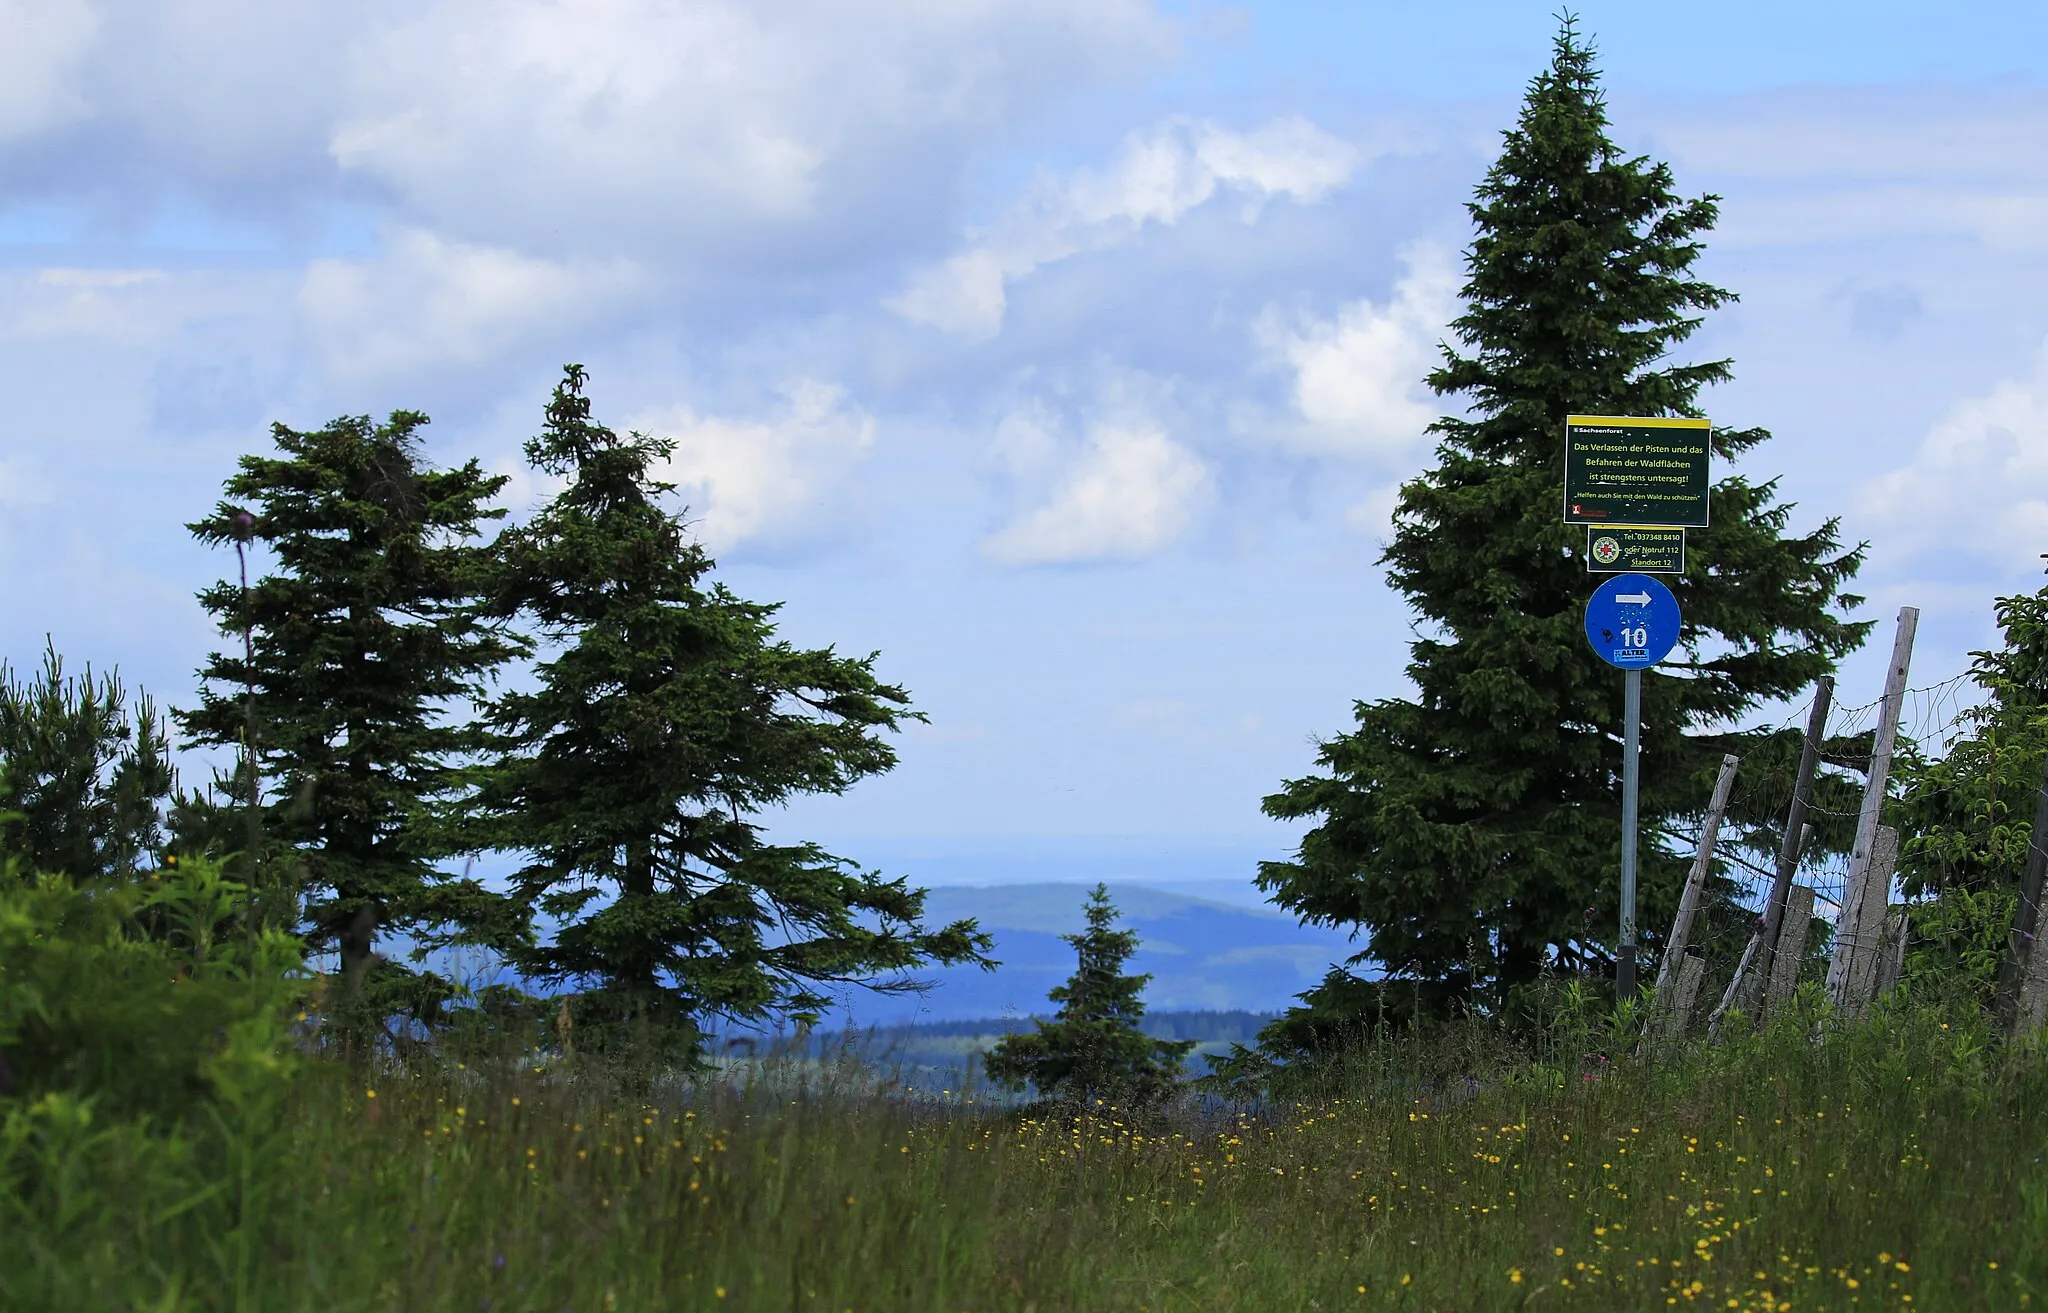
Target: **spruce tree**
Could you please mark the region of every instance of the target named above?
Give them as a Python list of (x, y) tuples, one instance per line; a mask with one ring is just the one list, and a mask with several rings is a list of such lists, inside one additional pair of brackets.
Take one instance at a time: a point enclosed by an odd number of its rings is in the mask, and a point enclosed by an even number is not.
[(7, 849), (20, 860), (22, 874), (62, 874), (80, 882), (131, 877), (154, 865), (164, 840), (163, 820), (175, 786), (164, 725), (152, 699), (142, 693), (132, 710), (117, 672), (96, 679), (89, 665), (80, 675), (68, 675), (52, 643), (34, 680), (25, 682), (0, 661), (0, 825), (7, 833)]
[[(1288, 781), (1264, 802), (1271, 817), (1312, 823), (1292, 860), (1262, 863), (1259, 882), (1279, 904), (1316, 923), (1357, 927), (1365, 946), (1348, 966), (1382, 968), (1388, 989), (1340, 967), (1266, 1037), (1269, 1054), (1316, 1049), (1335, 1027), (1362, 1019), (1502, 1006), (1548, 971), (1609, 971), (1617, 938), (1622, 677), (1588, 651), (1582, 613), (1597, 578), (1586, 573), (1584, 528), (1561, 524), (1564, 420), (1571, 413), (1697, 417), (1699, 390), (1732, 376), (1728, 360), (1676, 364), (1669, 357), (1730, 294), (1692, 275), (1718, 198), (1680, 198), (1667, 165), (1624, 155), (1611, 140), (1593, 52), (1567, 19), (1475, 199), (1462, 313), (1428, 385), (1466, 408), (1434, 423), (1436, 465), (1403, 485), (1384, 565), (1418, 618), (1407, 671), (1415, 694), (1356, 704), (1356, 727), (1320, 744), (1319, 773)], [(1842, 550), (1835, 519), (1795, 536), (1773, 483), (1731, 473), (1712, 486), (1709, 529), (1689, 532), (1687, 575), (1670, 579), (1686, 620), (1679, 650), (1643, 680), (1641, 922), (1651, 947), (1670, 914), (1687, 861), (1665, 842), (1703, 809), (1721, 754), (1771, 744), (1729, 728), (1761, 704), (1794, 696), (1861, 641), (1868, 626), (1845, 618), (1861, 550)], [(1710, 448), (1722, 468), (1768, 439), (1764, 429), (1716, 427)]]
[[(203, 543), (260, 545), (274, 557), (274, 570), (249, 585), (224, 579), (198, 595), (232, 644), (203, 665), (200, 705), (174, 714), (193, 742), (236, 748), (244, 765), (221, 777), (233, 813), (214, 829), (219, 847), (243, 849), (250, 834), (280, 855), (255, 877), (276, 881), (284, 868), (303, 902), (303, 936), (315, 951), (337, 951), (352, 999), (430, 1010), (447, 986), (400, 968), (378, 972), (375, 995), (360, 993), (381, 930), (410, 930), (419, 949), (454, 941), (511, 946), (524, 923), (517, 909), (473, 880), (452, 878), (435, 865), (455, 852), (448, 813), (468, 789), (468, 770), (486, 739), (466, 710), (518, 647), (481, 614), (476, 599), (484, 557), (475, 542), (483, 523), (503, 514), (486, 506), (506, 479), (485, 474), (474, 460), (447, 471), (428, 466), (418, 448), (425, 415), (398, 410), (384, 423), (346, 416), (312, 432), (273, 426), (276, 455), (244, 455), (211, 516), (188, 527)], [(253, 802), (258, 826), (244, 826), (239, 818)]]
[(876, 678), (873, 661), (795, 647), (775, 637), (776, 606), (745, 601), (709, 578), (714, 561), (687, 531), (656, 471), (672, 444), (635, 433), (622, 437), (592, 419), (583, 368), (569, 365), (526, 452), (532, 467), (565, 483), (557, 497), (499, 543), (499, 613), (529, 616), (546, 648), (535, 688), (505, 693), (491, 713), (509, 747), (485, 785), (483, 814), (493, 845), (527, 853), (516, 890), (552, 924), (551, 939), (519, 957), (527, 973), (577, 990), (571, 1012), (577, 1045), (693, 1061), (707, 1015), (814, 1022), (832, 1002), (824, 988), (858, 981), (886, 991), (915, 987), (896, 973), (922, 963), (980, 961), (991, 941), (968, 920), (930, 931), (921, 926), (923, 895), (808, 844), (768, 843), (758, 815), (797, 794), (838, 793), (896, 762), (882, 735), (912, 716), (905, 691)]
[(984, 1069), (994, 1081), (1031, 1084), (1043, 1098), (1076, 1101), (1100, 1098), (1127, 1104), (1153, 1103), (1170, 1092), (1195, 1041), (1171, 1041), (1149, 1037), (1140, 1029), (1145, 1010), (1142, 993), (1151, 976), (1123, 974), (1123, 966), (1139, 947), (1135, 931), (1114, 929), (1118, 914), (1105, 885), (1097, 883), (1086, 903), (1087, 929), (1063, 938), (1077, 950), (1077, 968), (1066, 984), (1049, 991), (1049, 999), (1060, 1006), (1052, 1020), (1039, 1020), (1034, 1031), (1004, 1036), (987, 1055)]

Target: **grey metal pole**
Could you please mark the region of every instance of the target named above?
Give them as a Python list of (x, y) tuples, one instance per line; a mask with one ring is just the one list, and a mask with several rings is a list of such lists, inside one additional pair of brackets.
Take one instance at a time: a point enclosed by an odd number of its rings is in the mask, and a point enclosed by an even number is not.
[(1625, 671), (1624, 743), (1621, 854), (1620, 948), (1617, 958), (1616, 988), (1618, 1001), (1633, 998), (1636, 990), (1636, 905), (1637, 837), (1642, 672), (1639, 668)]

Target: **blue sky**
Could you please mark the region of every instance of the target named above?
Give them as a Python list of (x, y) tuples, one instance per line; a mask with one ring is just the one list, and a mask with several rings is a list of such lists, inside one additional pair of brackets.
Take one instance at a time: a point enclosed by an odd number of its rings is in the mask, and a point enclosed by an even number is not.
[[(790, 810), (778, 827), (928, 880), (1089, 877), (1236, 881), (1289, 844), (1257, 802), (1347, 722), (1351, 699), (1400, 693), (1408, 616), (1374, 564), (1394, 486), (1424, 466), (1434, 401), (1416, 385), (1454, 302), (1467, 199), (1554, 31), (1553, 4), (1148, 4), (1133, 0), (919, 0), (909, 3), (430, 0), (333, 6), (277, 0), (0, 1), (0, 616), (0, 656), (31, 664), (44, 638), (180, 702), (213, 638), (190, 595), (234, 565), (183, 534), (274, 419), (300, 426), (402, 406), (430, 412), (432, 454), (511, 470), (562, 362), (587, 364), (600, 417), (677, 438), (676, 479), (735, 589), (782, 602), (794, 639), (874, 651), (932, 719), (904, 736), (894, 775)], [(1738, 380), (1706, 399), (1715, 419), (1777, 432), (1744, 468), (1780, 480), (1802, 527), (1830, 514), (1871, 545), (1868, 615), (1924, 609), (1915, 684), (1946, 678), (1991, 637), (1990, 599), (2035, 584), (2048, 534), (2048, 11), (2034, 5), (1730, 3), (1699, 11), (1609, 2), (1579, 11), (1604, 56), (1618, 139), (1673, 162), (1682, 189), (1725, 197), (1704, 271), (1744, 298), (1700, 333), (1696, 354), (1734, 356)], [(1880, 650), (1846, 669), (1844, 700), (1876, 696)], [(515, 510), (546, 491), (515, 479)]]

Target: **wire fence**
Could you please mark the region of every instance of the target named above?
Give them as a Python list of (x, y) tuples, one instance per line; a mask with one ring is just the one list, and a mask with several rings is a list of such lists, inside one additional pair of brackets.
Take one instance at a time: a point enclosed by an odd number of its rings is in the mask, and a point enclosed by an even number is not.
[[(1853, 839), (1883, 703), (1882, 697), (1856, 705), (1836, 704), (1830, 707), (1806, 822), (1815, 828), (1816, 838), (1798, 867), (1797, 881), (1815, 889), (1815, 915), (1831, 922), (1837, 918), (1848, 880)], [(1772, 882), (1794, 788), (1794, 772), (1746, 760), (1739, 769), (1716, 852), (1722, 872), (1736, 883), (1740, 899), (1760, 916)], [(1966, 672), (1930, 685), (1908, 689), (1902, 702), (1889, 794), (1900, 796), (1900, 766), (1913, 759), (1938, 760), (1974, 728), (1984, 689)], [(1713, 957), (1738, 954), (1754, 928), (1750, 923), (1726, 920), (1694, 924), (1691, 946)], [(1790, 709), (1781, 721), (1766, 728), (1775, 739), (1803, 737), (1811, 702)], [(1689, 851), (1696, 847), (1697, 833), (1674, 832), (1666, 836)]]

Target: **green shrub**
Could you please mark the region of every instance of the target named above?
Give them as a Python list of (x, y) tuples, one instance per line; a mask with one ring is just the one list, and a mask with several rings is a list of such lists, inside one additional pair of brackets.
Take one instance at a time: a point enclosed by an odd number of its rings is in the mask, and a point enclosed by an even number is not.
[(217, 1095), (243, 1105), (286, 1078), (291, 1064), (287, 1013), (298, 990), (299, 946), (280, 932), (248, 930), (242, 919), (246, 891), (210, 862), (190, 862), (130, 882), (82, 883), (65, 876), (0, 873), (0, 1097), (31, 1103), (59, 1094), (86, 1100), (101, 1119), (137, 1116), (177, 1120)]

